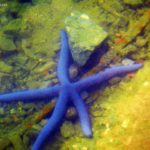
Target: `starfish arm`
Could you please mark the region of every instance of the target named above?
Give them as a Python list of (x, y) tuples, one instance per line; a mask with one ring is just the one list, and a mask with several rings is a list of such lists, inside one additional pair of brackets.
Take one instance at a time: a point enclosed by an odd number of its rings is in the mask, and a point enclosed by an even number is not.
[(55, 87), (51, 87), (40, 89), (34, 89), (26, 91), (21, 91), (12, 93), (4, 94), (0, 95), (0, 102), (7, 102), (18, 101), (31, 102), (39, 100), (43, 100), (47, 98), (51, 98), (50, 97), (58, 95), (60, 88), (60, 86), (53, 86)]
[(110, 68), (107, 69), (94, 75), (82, 80), (75, 83), (74, 84), (74, 88), (75, 86), (77, 90), (80, 91), (85, 89), (89, 87), (94, 85), (99, 84), (104, 81), (108, 80), (116, 76), (124, 75), (124, 74), (135, 71), (142, 67), (144, 65), (140, 64), (132, 64), (134, 65), (122, 66), (117, 66)]
[(67, 89), (63, 89), (60, 93), (60, 95), (56, 105), (54, 111), (52, 115), (45, 126), (43, 128), (39, 134), (32, 148), (32, 150), (41, 150), (41, 146), (42, 146), (46, 138), (51, 135), (51, 134), (58, 125), (59, 124), (61, 119), (62, 119), (64, 114), (65, 114), (66, 108), (68, 97), (66, 90)]
[(68, 67), (69, 61), (69, 46), (68, 41), (67, 34), (63, 29), (61, 32), (61, 45), (60, 56), (58, 64), (58, 68), (57, 73), (58, 71), (58, 77), (60, 81), (60, 82), (64, 83), (68, 83), (69, 82), (68, 77), (69, 79), (68, 74), (68, 69), (69, 65)]
[(81, 125), (82, 130), (85, 136), (90, 137), (92, 136), (92, 134), (90, 122), (89, 116), (85, 105), (83, 101), (79, 95), (75, 90), (76, 89), (72, 90), (71, 95), (72, 101), (73, 99), (73, 104), (74, 104), (76, 108), (80, 119)]

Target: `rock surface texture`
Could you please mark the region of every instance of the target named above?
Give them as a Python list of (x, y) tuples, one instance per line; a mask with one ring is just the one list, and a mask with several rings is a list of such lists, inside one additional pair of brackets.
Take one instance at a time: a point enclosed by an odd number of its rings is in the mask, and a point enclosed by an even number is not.
[(107, 36), (107, 32), (104, 31), (102, 27), (101, 27), (91, 20), (87, 14), (82, 14), (78, 12), (72, 12), (70, 16), (66, 18), (65, 22), (67, 33), (68, 31), (69, 37), (69, 41), (71, 49), (72, 56), (75, 62), (80, 66), (81, 66), (85, 65), (90, 56), (93, 52), (95, 49), (95, 47), (101, 44)]

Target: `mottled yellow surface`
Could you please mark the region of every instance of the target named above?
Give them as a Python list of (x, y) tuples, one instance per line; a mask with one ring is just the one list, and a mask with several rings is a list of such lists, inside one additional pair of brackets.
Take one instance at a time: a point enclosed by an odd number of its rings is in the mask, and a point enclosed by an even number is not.
[(119, 89), (113, 91), (113, 94), (111, 95), (106, 103), (104, 101), (104, 106), (103, 106), (106, 110), (103, 115), (105, 120), (105, 130), (101, 132), (101, 137), (96, 143), (96, 149), (111, 150), (149, 150), (150, 148), (150, 118), (149, 120), (150, 114), (150, 80), (150, 63), (147, 63), (137, 74), (129, 83), (123, 83), (120, 87)]

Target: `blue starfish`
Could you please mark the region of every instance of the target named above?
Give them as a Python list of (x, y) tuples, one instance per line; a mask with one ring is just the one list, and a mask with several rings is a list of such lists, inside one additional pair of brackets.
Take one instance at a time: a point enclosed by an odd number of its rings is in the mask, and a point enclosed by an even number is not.
[(91, 76), (76, 82), (72, 83), (69, 79), (68, 71), (69, 63), (69, 46), (68, 41), (67, 34), (63, 29), (61, 32), (61, 45), (60, 58), (58, 64), (58, 77), (60, 81), (60, 85), (57, 85), (53, 87), (49, 87), (41, 89), (36, 89), (11, 93), (5, 94), (0, 95), (0, 102), (7, 102), (18, 101), (20, 100), (26, 102), (33, 102), (38, 100), (49, 99), (52, 97), (60, 95), (57, 101), (57, 102), (51, 117), (50, 118), (39, 134), (32, 148), (32, 150), (40, 150), (41, 147), (46, 138), (51, 134), (58, 125), (63, 117), (67, 108), (67, 104), (71, 99), (71, 101), (74, 105), (75, 106), (78, 113), (81, 124), (81, 127), (83, 132), (85, 136), (90, 137), (92, 136), (92, 132), (91, 128), (90, 121), (85, 105), (79, 94), (83, 91), (92, 86), (94, 86), (98, 85), (102, 82), (106, 81), (114, 77), (115, 76), (123, 75), (129, 72), (131, 72), (135, 71), (141, 67), (142, 67), (142, 64), (135, 64), (127, 66), (117, 66), (110, 68)]

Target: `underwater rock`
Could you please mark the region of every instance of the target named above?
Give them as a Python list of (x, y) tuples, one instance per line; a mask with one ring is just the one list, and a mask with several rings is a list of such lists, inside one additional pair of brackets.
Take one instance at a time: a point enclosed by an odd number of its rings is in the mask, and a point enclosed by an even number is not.
[(15, 108), (11, 108), (13, 109), (10, 109), (10, 114), (16, 114), (16, 112), (17, 112)]
[(10, 143), (9, 139), (5, 138), (0, 138), (0, 150), (4, 150)]
[(120, 52), (120, 55), (125, 56), (129, 53), (131, 52), (135, 52), (137, 49), (137, 47), (135, 45), (131, 44), (127, 45), (126, 47), (122, 48), (122, 55)]
[(20, 19), (14, 19), (10, 21), (3, 29), (4, 33), (9, 34), (17, 34), (21, 28), (22, 24), (22, 20)]
[(133, 65), (134, 63), (134, 61), (132, 59), (126, 58), (122, 60), (122, 64), (125, 65)]
[(119, 83), (121, 80), (121, 78), (120, 77), (116, 77), (112, 79), (107, 82), (112, 85)]
[[(46, 74), (47, 73), (48, 75), (48, 71), (52, 68), (54, 68), (55, 62), (53, 61), (49, 61), (51, 62), (48, 62), (39, 66), (34, 69), (34, 72), (40, 74), (38, 73), (44, 72)], [(53, 71), (53, 73), (54, 73), (54, 72)]]
[(61, 134), (63, 137), (68, 138), (74, 135), (75, 134), (75, 130), (73, 124), (71, 122), (67, 121), (65, 121), (62, 126), (60, 130)]
[(71, 13), (71, 16), (67, 17), (65, 21), (66, 30), (67, 30), (69, 37), (69, 41), (71, 49), (72, 56), (75, 62), (80, 66), (81, 66), (85, 65), (90, 56), (93, 52), (96, 46), (100, 45), (107, 36), (107, 34), (101, 27), (91, 20), (87, 14), (82, 14), (78, 12), (73, 12), (75, 13)]
[(140, 47), (144, 47), (147, 42), (147, 40), (141, 36), (138, 36), (136, 39), (136, 46)]
[(8, 20), (7, 16), (3, 14), (2, 16), (1, 14), (1, 23), (0, 21), (1, 25), (2, 26), (8, 22)]
[[(12, 67), (6, 64), (5, 62), (1, 61), (0, 62), (0, 72), (10, 73), (12, 71)], [(1, 77), (4, 79), (3, 82), (6, 81), (5, 77)], [(7, 80), (8, 82), (8, 77)], [(1, 79), (1, 81), (2, 81), (2, 80)]]
[(76, 77), (77, 77), (78, 73), (78, 67), (74, 64), (70, 66), (69, 70), (70, 78), (73, 79)]
[(83, 91), (81, 94), (82, 99), (84, 99), (84, 100), (88, 98), (89, 97), (89, 93), (87, 91)]
[(23, 144), (27, 146), (28, 148), (30, 143), (29, 135), (26, 134), (26, 133), (24, 134), (22, 140), (23, 138)]
[(42, 127), (38, 124), (34, 124), (36, 125), (33, 125), (32, 129), (39, 132), (40, 131)]
[(27, 149), (23, 142), (21, 138), (21, 135), (17, 134), (12, 134), (9, 138), (9, 139), (12, 143), (15, 149), (16, 150), (27, 150)]
[(0, 117), (4, 115), (5, 113), (4, 108), (2, 107), (0, 107)]
[(69, 107), (69, 109), (67, 109), (66, 116), (67, 119), (71, 120), (75, 119), (76, 115), (77, 117), (77, 112), (75, 108), (73, 107)]
[(30, 24), (26, 21), (21, 19), (22, 18), (16, 18), (18, 19), (14, 19), (10, 21), (9, 22), (9, 23), (2, 28), (4, 29), (2, 29), (4, 33), (10, 37), (15, 37), (13, 36), (17, 37), (17, 36), (21, 38), (23, 37), (27, 37), (30, 36), (31, 32), (32, 34), (32, 28)]
[(42, 120), (41, 120), (40, 124), (42, 128), (48, 121), (48, 119), (44, 119)]
[(125, 56), (129, 54), (129, 53), (133, 53), (137, 51), (137, 49), (135, 45), (129, 43), (131, 43), (134, 39), (135, 41), (137, 37), (141, 34), (145, 32), (146, 31), (144, 31), (147, 26), (148, 28), (148, 25), (150, 21), (149, 17), (150, 11), (148, 10), (144, 10), (144, 11), (140, 17), (137, 18), (139, 19), (129, 19), (129, 22), (128, 26), (127, 31), (123, 32), (125, 31), (120, 31), (121, 36), (119, 40), (120, 40), (120, 43), (116, 43), (116, 41), (113, 46), (115, 51), (116, 51), (116, 53), (122, 56)]
[(52, 78), (52, 85), (54, 85), (58, 83), (58, 79), (54, 78), (53, 80)]
[(0, 50), (3, 51), (12, 51), (16, 49), (16, 47), (13, 41), (11, 40), (13, 39), (10, 39), (4, 36), (1, 36), (0, 39)]
[(123, 2), (126, 4), (133, 6), (137, 6), (143, 4), (143, 0), (124, 0)]

